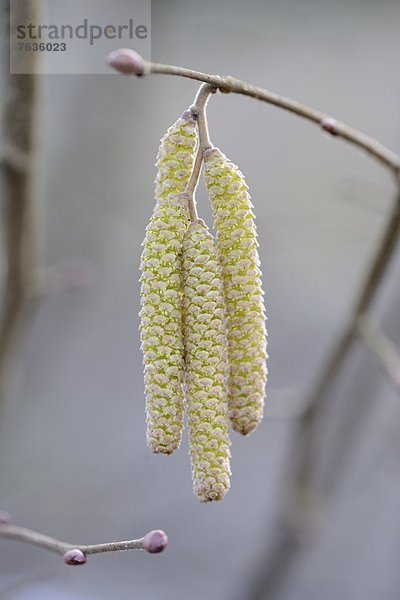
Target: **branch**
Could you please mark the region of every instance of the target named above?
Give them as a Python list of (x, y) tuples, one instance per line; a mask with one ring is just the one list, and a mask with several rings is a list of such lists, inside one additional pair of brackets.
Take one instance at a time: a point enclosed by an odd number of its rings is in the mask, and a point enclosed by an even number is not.
[(211, 93), (215, 93), (218, 89), (208, 84), (203, 84), (200, 88), (196, 96), (194, 104), (189, 108), (198, 121), (199, 139), (199, 148), (204, 155), (204, 151), (212, 147), (212, 145), (209, 136), (206, 114), (206, 107)]
[[(247, 598), (254, 600), (273, 596), (295, 561), (300, 546), (292, 519), (300, 516), (300, 508), (307, 512), (307, 517), (313, 514), (315, 506), (313, 480), (315, 459), (315, 439), (320, 416), (326, 408), (329, 389), (345, 359), (358, 332), (359, 319), (367, 314), (382, 282), (400, 234), (400, 193), (391, 213), (375, 255), (361, 289), (350, 320), (336, 343), (326, 364), (310, 395), (308, 405), (301, 418), (297, 432), (293, 439), (294, 457), (292, 488), (290, 493), (284, 521), (281, 525), (275, 546), (267, 551), (270, 560), (264, 555), (260, 563), (259, 571), (253, 575)], [(373, 138), (311, 107), (229, 76), (213, 75), (175, 66), (147, 62), (131, 49), (113, 51), (107, 59), (110, 66), (124, 74), (141, 76), (152, 74), (172, 75), (201, 81), (224, 93), (238, 93), (271, 104), (316, 124), (333, 136), (338, 137), (361, 149), (389, 169), (400, 187), (400, 156)], [(303, 498), (308, 500), (300, 506)]]
[[(0, 380), (7, 367), (6, 362), (26, 300), (30, 297), (34, 285), (33, 276), (35, 260), (34, 220), (32, 213), (32, 199), (33, 160), (35, 147), (34, 126), (36, 107), (36, 77), (32, 74), (9, 74), (9, 49), (4, 52), (3, 66), (7, 74), (2, 111), (2, 150), (0, 160), (0, 165), (3, 188), (2, 203), (4, 218), (5, 254), (7, 265), (6, 281), (4, 287), (5, 291), (0, 318)], [(16, 22), (27, 22), (34, 21), (35, 8), (31, 1), (15, 4), (12, 16)], [(2, 2), (1, 9), (4, 25), (9, 26), (9, 2)], [(32, 72), (37, 53), (32, 52), (30, 58)]]
[(246, 600), (260, 600), (266, 596), (273, 597), (293, 566), (302, 547), (297, 534), (297, 524), (302, 522), (312, 530), (314, 516), (319, 514), (318, 508), (321, 502), (314, 483), (314, 475), (318, 454), (316, 447), (316, 442), (319, 420), (327, 407), (329, 397), (328, 393), (358, 334), (360, 323), (364, 322), (380, 287), (397, 244), (400, 233), (400, 183), (398, 195), (355, 305), (350, 321), (335, 345), (321, 374), (310, 395), (307, 407), (300, 419), (298, 429), (292, 441), (293, 455), (296, 459), (293, 468), (288, 500), (275, 545), (272, 549), (267, 548), (257, 571), (253, 575)]
[(391, 170), (398, 179), (400, 175), (400, 156), (373, 138), (313, 108), (291, 99), (232, 77), (209, 74), (182, 67), (157, 63), (147, 62), (134, 51), (127, 49), (121, 49), (108, 54), (107, 63), (116, 70), (124, 74), (142, 76), (152, 74), (158, 74), (169, 75), (192, 79), (206, 83), (224, 93), (234, 93), (244, 95), (271, 104), (317, 124), (325, 131), (333, 136), (338, 137), (360, 148), (372, 156)]
[(197, 221), (198, 217), (195, 197), (195, 193), (200, 176), (203, 159), (204, 151), (212, 146), (209, 138), (206, 114), (206, 106), (210, 95), (216, 91), (213, 87), (207, 84), (203, 84), (198, 91), (194, 102), (190, 109), (193, 116), (198, 122), (199, 142), (192, 172), (188, 183), (185, 190), (179, 197), (187, 199), (189, 210), (191, 222)]
[(394, 344), (390, 341), (375, 322), (366, 315), (359, 317), (357, 324), (357, 330), (358, 334), (365, 344), (375, 355), (389, 379), (398, 393), (400, 392), (400, 356)]
[(83, 564), (87, 562), (87, 556), (91, 554), (97, 554), (109, 552), (116, 552), (132, 550), (144, 550), (150, 553), (157, 553), (161, 552), (166, 548), (168, 541), (167, 535), (161, 530), (155, 530), (151, 531), (141, 538), (127, 541), (121, 541), (91, 545), (77, 545), (68, 543), (32, 530), (14, 525), (8, 522), (8, 516), (4, 513), (0, 513), (0, 538), (6, 538), (20, 541), (40, 547), (54, 552), (63, 555), (65, 563), (71, 565)]

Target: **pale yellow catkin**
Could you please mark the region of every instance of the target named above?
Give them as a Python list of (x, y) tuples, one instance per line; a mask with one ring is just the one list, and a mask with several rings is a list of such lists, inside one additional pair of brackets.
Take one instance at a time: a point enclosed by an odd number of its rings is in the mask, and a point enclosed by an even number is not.
[(187, 200), (179, 198), (188, 183), (193, 166), (197, 139), (196, 124), (187, 110), (162, 138), (156, 164), (158, 169), (156, 180), (156, 205), (145, 235), (141, 260), (141, 300), (140, 323), (141, 345), (143, 353), (146, 405), (147, 443), (154, 453), (170, 454), (180, 446), (183, 426), (183, 382), (184, 376), (181, 261), (183, 239), (189, 223)]
[(222, 281), (215, 242), (203, 220), (197, 220), (190, 225), (185, 236), (183, 246), (183, 298), (185, 361), (185, 391), (188, 415), (190, 452), (194, 492), (203, 503), (222, 499), (230, 487), (230, 459), (227, 405), (227, 362), (226, 329)]
[(266, 361), (267, 357), (266, 348), (267, 344), (266, 323), (256, 228), (248, 188), (240, 171), (219, 149), (213, 148), (204, 152), (205, 168), (205, 178), (213, 211), (220, 263), (221, 263), (227, 314), (228, 333), (229, 381), (229, 415), (233, 429), (244, 435), (248, 434), (256, 428), (263, 416), (265, 388), (267, 374)]

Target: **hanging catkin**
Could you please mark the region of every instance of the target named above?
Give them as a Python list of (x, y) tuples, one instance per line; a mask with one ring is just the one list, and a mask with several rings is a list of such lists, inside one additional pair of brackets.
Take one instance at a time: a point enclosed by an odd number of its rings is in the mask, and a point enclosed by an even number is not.
[(245, 435), (254, 430), (262, 419), (267, 371), (265, 312), (259, 263), (257, 235), (251, 201), (243, 175), (235, 165), (216, 147), (204, 152), (206, 185), (209, 191), (214, 217), (220, 263), (221, 263), (227, 314), (228, 333), (229, 383), (229, 415), (233, 429)]
[(230, 485), (230, 459), (227, 408), (227, 363), (226, 330), (222, 282), (215, 243), (203, 220), (197, 220), (190, 225), (185, 236), (183, 246), (183, 263), (185, 367), (186, 372), (185, 387), (188, 414), (190, 451), (194, 492), (202, 502), (222, 499)]
[(162, 139), (157, 159), (156, 196), (156, 205), (145, 235), (141, 263), (141, 304), (140, 319), (141, 345), (143, 353), (146, 402), (147, 436), (148, 445), (156, 453), (171, 454), (180, 444), (183, 425), (183, 379), (184, 373), (183, 350), (181, 261), (183, 239), (189, 220), (187, 201), (177, 197), (185, 190), (193, 166), (196, 142), (196, 125), (189, 111), (185, 111), (180, 119), (172, 125)]

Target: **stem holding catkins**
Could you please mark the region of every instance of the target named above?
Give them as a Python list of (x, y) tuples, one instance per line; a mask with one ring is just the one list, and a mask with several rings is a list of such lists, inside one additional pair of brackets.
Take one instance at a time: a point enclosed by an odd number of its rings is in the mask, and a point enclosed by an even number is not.
[(188, 207), (191, 221), (196, 221), (198, 217), (195, 197), (195, 193), (199, 179), (203, 162), (203, 155), (205, 150), (211, 146), (209, 138), (207, 121), (205, 112), (208, 100), (211, 94), (215, 92), (215, 88), (207, 84), (203, 84), (199, 89), (193, 104), (189, 109), (193, 119), (197, 122), (198, 128), (198, 144), (196, 156), (191, 175), (185, 190), (181, 197), (185, 199), (188, 203)]
[(400, 156), (375, 139), (318, 110), (308, 106), (298, 101), (267, 90), (230, 76), (214, 75), (178, 66), (146, 61), (133, 50), (129, 50), (130, 57), (125, 57), (124, 70), (119, 68), (120, 56), (126, 49), (114, 50), (108, 55), (107, 62), (113, 68), (127, 75), (143, 76), (153, 74), (171, 75), (190, 79), (206, 83), (222, 92), (240, 94), (275, 106), (316, 124), (323, 130), (335, 137), (340, 138), (358, 147), (373, 157), (388, 168), (394, 175), (398, 182), (400, 175)]

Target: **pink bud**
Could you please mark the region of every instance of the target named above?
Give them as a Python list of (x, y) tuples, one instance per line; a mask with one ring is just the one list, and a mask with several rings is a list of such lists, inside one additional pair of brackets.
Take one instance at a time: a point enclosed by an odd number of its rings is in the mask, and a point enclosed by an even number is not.
[(165, 532), (161, 530), (153, 530), (148, 533), (144, 536), (144, 540), (143, 544), (144, 550), (150, 553), (159, 553), (163, 551), (166, 547), (168, 542), (168, 538)]
[(133, 74), (139, 76), (143, 75), (145, 70), (145, 62), (141, 56), (133, 50), (124, 48), (116, 50), (108, 54), (107, 59), (107, 64), (120, 73), (127, 75)]
[(84, 564), (87, 562), (87, 558), (85, 554), (79, 549), (69, 549), (64, 555), (64, 560), (65, 564), (70, 565), (79, 565)]
[(326, 118), (321, 120), (320, 124), (322, 129), (327, 132), (336, 137), (339, 133), (339, 129), (338, 124), (336, 120), (332, 118)]
[(12, 521), (11, 517), (8, 513), (4, 511), (0, 511), (0, 524), (3, 525), (7, 525), (11, 523)]

